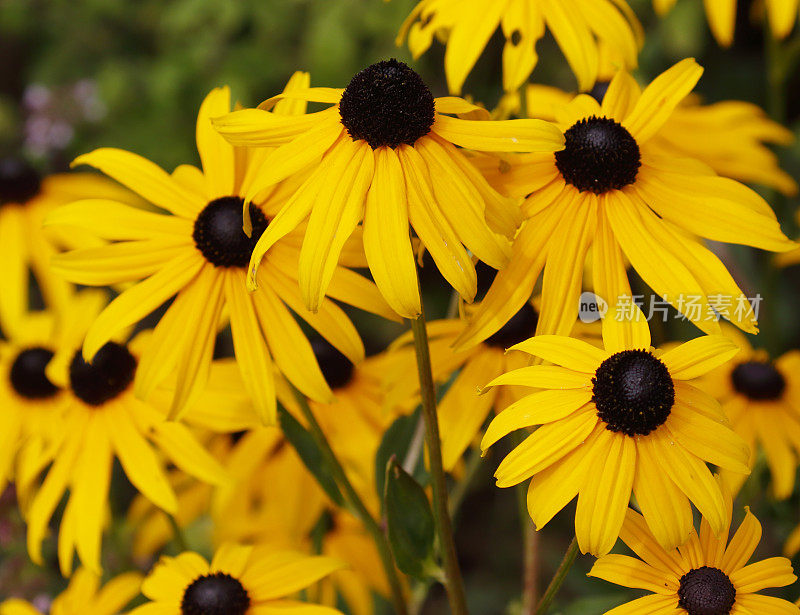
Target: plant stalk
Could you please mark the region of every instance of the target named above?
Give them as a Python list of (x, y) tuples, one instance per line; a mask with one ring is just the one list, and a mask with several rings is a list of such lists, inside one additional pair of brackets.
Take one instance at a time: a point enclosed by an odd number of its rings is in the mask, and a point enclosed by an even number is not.
[(535, 612), (535, 615), (544, 615), (548, 610), (553, 600), (560, 589), (564, 581), (578, 554), (578, 547), (577, 538), (574, 536), (559, 567), (549, 585)]
[(466, 599), (462, 577), (458, 562), (449, 511), (446, 478), (443, 466), (436, 405), (436, 395), (433, 379), (426, 323), (423, 311), (418, 318), (411, 320), (417, 361), (423, 412), (425, 419), (427, 449), (428, 449), (434, 505), (434, 516), (441, 549), (445, 578), (445, 585), (452, 615), (467, 615)]
[(366, 507), (347, 476), (343, 467), (336, 456), (312, 411), (305, 396), (296, 389), (292, 387), (300, 409), (308, 423), (310, 432), (320, 449), (330, 470), (348, 505), (372, 537), (376, 546), (390, 585), (392, 602), (397, 615), (408, 615), (407, 605), (403, 589), (386, 536), (377, 522)]

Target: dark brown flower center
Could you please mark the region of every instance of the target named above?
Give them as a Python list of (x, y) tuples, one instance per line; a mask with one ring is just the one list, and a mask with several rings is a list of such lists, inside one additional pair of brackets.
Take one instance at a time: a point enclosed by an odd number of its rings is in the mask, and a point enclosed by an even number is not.
[(687, 572), (681, 579), (678, 592), (679, 598), (679, 606), (687, 611), (689, 615), (728, 615), (731, 611), (736, 599), (736, 590), (728, 576), (717, 568), (704, 566)]
[(629, 436), (646, 435), (655, 430), (667, 420), (675, 399), (674, 385), (669, 371), (661, 361), (645, 350), (627, 350), (615, 354), (604, 361), (597, 370), (593, 381), (593, 398), (599, 418), (605, 422), (608, 430), (624, 433)]
[(780, 399), (785, 391), (786, 381), (784, 377), (771, 362), (749, 361), (737, 365), (731, 375), (733, 385), (735, 390), (753, 400), (767, 401)]
[(429, 133), (434, 121), (435, 106), (432, 94), (420, 76), (403, 62), (392, 59), (371, 65), (354, 76), (342, 95), (339, 106), (341, 121), (353, 140), (365, 140), (373, 149), (383, 146), (395, 148), (402, 144), (412, 145), (421, 137)]
[(33, 400), (39, 400), (49, 398), (55, 395), (59, 389), (46, 377), (45, 369), (55, 353), (43, 347), (34, 347), (23, 350), (18, 354), (11, 367), (9, 376), (12, 387), (16, 393), (25, 398)]
[(257, 206), (250, 204), (249, 209), (253, 230), (250, 238), (243, 232), (243, 198), (231, 196), (217, 199), (208, 203), (198, 216), (194, 225), (193, 238), (197, 248), (210, 263), (217, 267), (247, 267), (256, 243), (268, 226), (268, 219)]
[(34, 197), (40, 191), (41, 181), (39, 173), (27, 163), (19, 159), (8, 157), (10, 158), (0, 158), (0, 205), (8, 203), (24, 203)]
[(181, 603), (181, 615), (245, 615), (250, 605), (250, 597), (240, 581), (227, 574), (219, 572), (198, 577), (185, 589)]
[(137, 361), (125, 346), (112, 342), (108, 342), (97, 353), (91, 363), (87, 363), (83, 358), (80, 350), (74, 355), (70, 368), (70, 384), (75, 395), (88, 405), (98, 406), (113, 399), (126, 390), (133, 380), (137, 365)]
[(620, 189), (634, 182), (641, 164), (640, 151), (636, 141), (626, 128), (611, 118), (591, 116), (580, 120), (565, 132), (565, 149), (555, 153), (556, 165), (564, 180), (582, 192), (586, 191), (601, 194), (613, 189)]

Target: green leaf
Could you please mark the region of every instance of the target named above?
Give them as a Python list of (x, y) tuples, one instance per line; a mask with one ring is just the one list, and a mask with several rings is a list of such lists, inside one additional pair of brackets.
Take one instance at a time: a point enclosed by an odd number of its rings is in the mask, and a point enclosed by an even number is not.
[(376, 491), (382, 502), (385, 489), (386, 468), (390, 458), (394, 456), (400, 459), (404, 459), (410, 446), (420, 415), (420, 410), (408, 416), (402, 416), (395, 420), (385, 433), (376, 454), (375, 461), (375, 477)]
[(336, 505), (344, 507), (344, 499), (330, 471), (325, 464), (323, 456), (312, 435), (287, 411), (280, 405), (278, 411), (280, 425), (285, 437), (295, 449), (305, 466), (312, 474), (322, 488)]
[(434, 537), (435, 533), (434, 521), (427, 496), (423, 488), (397, 462), (393, 456), (386, 465), (385, 503), (388, 537), (398, 568), (407, 574), (421, 578), (431, 575), (436, 566), (433, 560)]

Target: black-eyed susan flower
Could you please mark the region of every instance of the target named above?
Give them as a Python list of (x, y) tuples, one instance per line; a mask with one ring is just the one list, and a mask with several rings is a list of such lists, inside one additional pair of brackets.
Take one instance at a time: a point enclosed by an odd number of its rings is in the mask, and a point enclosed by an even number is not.
[[(256, 244), (247, 281), (251, 290), (258, 285), (259, 264), (274, 244), (308, 218), (298, 263), (300, 291), (307, 307), (316, 313), (326, 292), (330, 293), (331, 276), (345, 241), (362, 222), (365, 257), (377, 285), (391, 307), (403, 317), (413, 318), (420, 314), (416, 265), (409, 235), (409, 224), (445, 278), (468, 302), (475, 296), (477, 281), (471, 254), (495, 268), (506, 266), (511, 251), (507, 238), (513, 237), (520, 220), (515, 202), (495, 192), (456, 146), (486, 151), (552, 152), (563, 148), (563, 135), (551, 124), (539, 120), (479, 121), (450, 116), (482, 111), (458, 97), (435, 98), (418, 74), (397, 59), (375, 63), (355, 75), (346, 89), (316, 88), (287, 93), (262, 103), (261, 108), (241, 110), (215, 120), (214, 125), (234, 145), (277, 147), (265, 158), (245, 199), (293, 174), (300, 187), (282, 207)], [(276, 100), (286, 96), (334, 105), (323, 111), (289, 118), (267, 111)], [(309, 173), (297, 179), (297, 172)]]
[[(708, 373), (703, 379), (702, 387), (720, 401), (732, 427), (747, 443), (751, 450), (750, 463), (751, 469), (763, 450), (771, 475), (771, 488), (775, 498), (786, 499), (794, 492), (796, 471), (800, 461), (800, 370), (800, 351), (791, 351), (773, 360), (765, 350), (753, 348), (745, 336), (734, 330), (730, 330), (725, 333), (739, 345), (740, 351), (732, 361)], [(733, 493), (737, 493), (744, 481), (744, 476), (722, 470), (721, 475)]]
[(676, 106), (690, 93), (703, 71), (693, 59), (683, 60), (659, 76), (643, 92), (627, 72), (616, 74), (601, 104), (589, 95), (580, 95), (558, 112), (558, 123), (565, 129), (566, 148), (553, 154), (528, 154), (514, 167), (505, 163), (508, 193), (527, 197), (522, 207), (527, 219), (516, 238), (510, 265), (500, 272), (458, 343), (469, 346), (493, 334), (527, 301), (542, 270), (542, 302), (537, 333), (562, 334), (574, 324), (586, 258), (591, 247), (593, 258), (593, 290), (612, 308), (631, 296), (623, 254), (650, 288), (706, 333), (719, 333), (718, 313), (746, 331), (755, 332), (757, 324), (753, 308), (719, 258), (704, 246), (698, 237), (784, 252), (797, 246), (782, 234), (774, 212), (758, 194), (734, 180), (717, 176), (710, 167), (693, 158), (677, 158), (657, 142)]
[(118, 459), (126, 475), (135, 488), (168, 513), (175, 514), (177, 506), (174, 492), (166, 477), (162, 455), (184, 471), (203, 481), (221, 485), (228, 479), (224, 469), (208, 453), (184, 424), (166, 421), (167, 406), (159, 408), (134, 397), (132, 385), (149, 332), (142, 332), (126, 344), (128, 331), (124, 331), (104, 344), (91, 364), (85, 361), (80, 350), (84, 333), (105, 306), (105, 292), (85, 289), (67, 308), (59, 323), (58, 346), (44, 373), (50, 382), (62, 387), (65, 403), (62, 433), (52, 453), (53, 461), (35, 492), (26, 511), (28, 552), (35, 563), (42, 564), (42, 543), (47, 534), (50, 520), (65, 493), (69, 493), (58, 531), (58, 556), (62, 574), (70, 575), (76, 551), (84, 566), (94, 572), (100, 572), (101, 543), (106, 516), (113, 461)]
[(25, 508), (30, 487), (43, 469), (51, 460), (63, 433), (63, 413), (69, 398), (59, 386), (50, 381), (46, 373), (47, 366), (57, 350), (58, 315), (55, 309), (35, 312), (29, 312), (17, 319), (17, 323), (5, 340), (0, 343), (0, 372), (2, 376), (0, 395), (3, 411), (0, 416), (0, 493), (4, 490), (8, 481), (14, 480), (21, 504)]
[(309, 556), (289, 551), (277, 551), (262, 547), (238, 546), (227, 543), (218, 549), (210, 563), (197, 553), (185, 552), (175, 557), (163, 557), (143, 582), (142, 593), (152, 601), (131, 611), (131, 615), (192, 615), (224, 613), (228, 615), (269, 615), (279, 613), (287, 615), (342, 615), (338, 610), (297, 600), (292, 597), (297, 593), (344, 566), (342, 562), (333, 558), (321, 556)]
[(508, 91), (516, 90), (526, 81), (538, 62), (536, 43), (544, 36), (546, 27), (551, 32), (576, 76), (581, 90), (589, 90), (596, 80), (601, 57), (600, 44), (612, 48), (628, 68), (635, 68), (640, 44), (637, 35), (639, 23), (625, 0), (580, 0), (568, 2), (564, 0), (421, 0), (403, 24), (397, 39), (398, 46), (407, 38), (410, 49), (415, 59), (425, 53), (436, 36), (446, 42), (445, 70), (450, 91), (459, 94), (466, 79), (495, 31), (500, 27), (506, 40), (503, 55), (503, 86)]
[[(695, 158), (706, 164), (720, 175), (748, 183), (761, 184), (778, 190), (788, 196), (796, 195), (798, 187), (794, 179), (780, 167), (778, 157), (767, 145), (789, 145), (794, 142), (794, 135), (790, 130), (769, 118), (759, 106), (743, 101), (730, 100), (704, 105), (697, 96), (689, 95), (674, 111), (660, 132), (653, 138), (653, 142), (670, 155), (680, 158)], [(553, 87), (530, 84), (526, 89), (526, 109), (528, 117), (554, 121), (559, 109), (569, 104), (574, 95)], [(609, 85), (600, 82), (591, 94), (601, 102)]]
[[(275, 422), (274, 364), (307, 396), (325, 401), (332, 396), (315, 362), (311, 348), (292, 311), (326, 337), (355, 363), (364, 357), (363, 345), (355, 328), (340, 307), (326, 298), (313, 315), (304, 309), (297, 288), (297, 257), (301, 235), (289, 236), (274, 249), (260, 271), (261, 291), (248, 295), (245, 286), (245, 271), (253, 247), (297, 184), (283, 183), (249, 204), (250, 237), (241, 228), (243, 197), (252, 185), (253, 173), (265, 153), (231, 146), (212, 129), (210, 118), (230, 112), (230, 93), (227, 87), (213, 90), (200, 106), (196, 136), (203, 170), (182, 164), (171, 176), (152, 163), (132, 153), (114, 149), (100, 149), (77, 158), (74, 164), (93, 165), (169, 213), (143, 212), (106, 199), (82, 200), (54, 211), (46, 221), (50, 227), (77, 226), (113, 242), (107, 246), (72, 251), (54, 258), (53, 269), (74, 282), (91, 285), (136, 282), (110, 303), (88, 331), (83, 351), (89, 361), (115, 333), (136, 322), (172, 298), (176, 297), (156, 327), (137, 374), (136, 394), (145, 400), (176, 366), (178, 379), (171, 415), (175, 417), (202, 391), (208, 376), (216, 335), (226, 310), (230, 318), (234, 348), (246, 388), (265, 424)], [(369, 281), (333, 262), (330, 267), (329, 296), (391, 316), (391, 312)], [(293, 113), (296, 106), (288, 103), (274, 113), (284, 121), (295, 121), (283, 113)], [(293, 87), (308, 77), (300, 74), (286, 87)]]
[(748, 564), (761, 538), (761, 524), (749, 510), (734, 536), (728, 541), (732, 515), (732, 505), (728, 496), (725, 524), (721, 532), (716, 532), (706, 518), (702, 519), (699, 533), (693, 529), (689, 540), (677, 549), (666, 549), (660, 545), (639, 513), (629, 509), (619, 537), (639, 558), (611, 553), (598, 559), (589, 574), (618, 585), (653, 592), (643, 597), (608, 611), (606, 615), (775, 615), (798, 615), (800, 608), (788, 601), (756, 593), (764, 589), (789, 586), (797, 580), (788, 558), (774, 557)]
[[(704, 5), (710, 29), (718, 43), (724, 47), (729, 47), (733, 42), (736, 22), (737, 6), (737, 0), (704, 0)], [(792, 30), (797, 19), (799, 5), (798, 0), (764, 0), (768, 24), (773, 35), (777, 38), (785, 38)], [(676, 0), (652, 0), (657, 14), (664, 16), (675, 6)]]
[(23, 160), (15, 158), (0, 158), (0, 257), (3, 263), (3, 274), (0, 278), (0, 325), (6, 335), (13, 334), (13, 330), (31, 307), (29, 294), (30, 274), (34, 276), (47, 305), (56, 308), (69, 300), (71, 285), (50, 270), (50, 260), (54, 254), (61, 250), (97, 244), (98, 240), (77, 229), (43, 230), (42, 221), (49, 211), (62, 204), (94, 194), (100, 198), (114, 198), (136, 205), (141, 204), (130, 193), (107, 179), (88, 173), (56, 174), (42, 177), (37, 170)]
[(643, 318), (622, 323), (606, 317), (603, 324), (603, 350), (575, 338), (541, 335), (511, 347), (554, 364), (532, 365), (499, 376), (489, 386), (512, 385), (543, 389), (524, 397), (498, 414), (489, 426), (481, 444), (484, 450), (514, 430), (540, 426), (503, 460), (495, 474), (499, 488), (513, 486), (532, 477), (528, 493), (528, 511), (538, 530), (577, 495), (575, 526), (580, 550), (597, 555), (607, 554), (617, 540), (632, 491), (659, 543), (670, 549), (686, 541), (693, 525), (690, 501), (704, 514), (717, 534), (724, 527), (725, 509), (722, 493), (705, 462), (747, 474), (748, 446), (731, 430), (718, 403), (711, 396), (687, 382), (730, 359), (738, 350), (735, 344), (722, 335), (700, 337), (663, 353), (652, 349), (649, 330)]
[[(138, 595), (142, 581), (142, 576), (135, 572), (125, 573), (117, 576), (101, 586), (99, 576), (82, 567), (73, 575), (67, 588), (52, 601), (48, 612), (52, 615), (85, 615), (89, 613), (93, 615), (118, 615)], [(0, 615), (47, 615), (28, 602), (13, 598), (0, 603)]]

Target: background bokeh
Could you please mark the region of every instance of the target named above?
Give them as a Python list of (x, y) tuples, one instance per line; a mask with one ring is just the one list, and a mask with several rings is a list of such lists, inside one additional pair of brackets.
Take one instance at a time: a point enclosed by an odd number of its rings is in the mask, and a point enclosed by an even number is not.
[[(237, 100), (251, 106), (279, 91), (295, 69), (310, 70), (313, 85), (343, 87), (356, 71), (377, 60), (393, 56), (411, 63), (408, 49), (394, 46), (397, 29), (416, 2), (405, 0), (0, 0), (0, 153), (23, 152), (44, 171), (64, 170), (77, 154), (105, 145), (133, 150), (170, 170), (179, 164), (198, 162), (193, 139), (197, 108), (207, 91), (216, 86), (229, 83)], [(679, 59), (693, 55), (707, 69), (698, 90), (707, 102), (736, 98), (758, 103), (798, 132), (800, 128), (800, 74), (791, 75), (785, 104), (770, 94), (765, 64), (766, 44), (758, 17), (758, 4), (741, 0), (734, 47), (722, 51), (710, 36), (700, 0), (681, 0), (665, 20), (656, 19), (649, 0), (630, 0), (648, 32), (639, 74), (645, 82)], [(505, 451), (497, 450), (487, 459), (459, 518), (458, 542), (470, 600), (477, 615), (500, 615), (520, 589), (522, 565), (516, 491), (494, 489), (490, 475)], [(726, 258), (731, 269), (763, 295), (762, 338), (776, 353), (800, 345), (800, 273), (791, 270), (766, 280), (763, 273), (766, 256), (751, 250), (729, 248)], [(21, 588), (31, 598), (64, 586), (55, 569), (45, 571), (26, 563), (23, 529), (11, 503), (0, 498), (0, 599)], [(585, 578), (591, 558), (581, 558), (569, 577), (556, 610), (564, 615), (593, 615), (621, 602), (629, 594), (601, 581)], [(766, 528), (760, 552), (770, 556), (780, 552), (783, 540), (798, 521), (798, 500), (776, 504), (765, 498), (766, 489), (752, 489), (754, 509)], [(465, 91), (491, 108), (499, 98), (501, 37), (496, 36), (467, 82)], [(532, 75), (535, 81), (573, 90), (576, 82), (550, 35), (539, 43), (540, 63)], [(563, 512), (541, 537), (541, 565), (544, 579), (555, 568), (570, 539), (572, 512)], [(437, 45), (414, 65), (437, 95), (445, 94), (442, 46)], [(425, 277), (430, 318), (443, 315), (448, 301), (434, 271)], [(768, 194), (789, 236), (797, 235), (793, 216), (799, 202)], [(797, 178), (800, 171), (800, 146), (780, 151), (784, 168)], [(429, 613), (442, 613), (444, 597), (435, 595), (426, 608)], [(375, 337), (388, 337), (397, 331), (387, 328)]]

